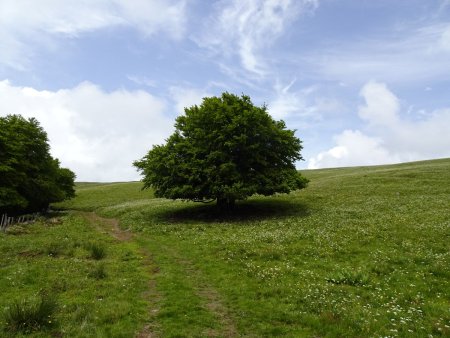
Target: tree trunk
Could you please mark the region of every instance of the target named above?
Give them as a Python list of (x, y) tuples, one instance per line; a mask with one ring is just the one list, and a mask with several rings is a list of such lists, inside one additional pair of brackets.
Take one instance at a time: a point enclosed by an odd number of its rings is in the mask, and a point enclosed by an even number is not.
[(217, 206), (219, 209), (219, 210), (228, 212), (229, 211), (233, 210), (235, 205), (235, 199), (229, 198), (217, 198)]

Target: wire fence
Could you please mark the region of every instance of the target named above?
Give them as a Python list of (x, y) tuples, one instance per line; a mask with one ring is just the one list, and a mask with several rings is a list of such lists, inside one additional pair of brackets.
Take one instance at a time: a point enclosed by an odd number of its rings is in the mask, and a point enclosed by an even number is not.
[(0, 231), (5, 232), (6, 232), (7, 228), (13, 225), (20, 224), (27, 224), (35, 222), (39, 215), (38, 213), (34, 213), (34, 214), (25, 215), (13, 217), (10, 217), (6, 214), (2, 214), (0, 218)]

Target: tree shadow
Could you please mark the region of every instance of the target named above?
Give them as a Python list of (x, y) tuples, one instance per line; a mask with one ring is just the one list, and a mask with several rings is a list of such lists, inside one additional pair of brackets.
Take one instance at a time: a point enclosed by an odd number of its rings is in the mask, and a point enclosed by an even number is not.
[(310, 213), (309, 208), (304, 204), (297, 201), (271, 199), (265, 200), (259, 199), (237, 202), (233, 210), (221, 210), (214, 204), (193, 205), (190, 203), (185, 207), (169, 210), (162, 211), (156, 215), (161, 221), (172, 223), (181, 223), (195, 221), (195, 222), (216, 223), (233, 223), (255, 221), (259, 221), (269, 219), (280, 219), (288, 217), (307, 217)]

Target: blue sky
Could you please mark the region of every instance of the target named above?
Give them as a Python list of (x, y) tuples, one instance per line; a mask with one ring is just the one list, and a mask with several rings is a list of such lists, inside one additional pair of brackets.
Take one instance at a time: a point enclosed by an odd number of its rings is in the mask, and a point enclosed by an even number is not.
[(285, 120), (289, 129), (295, 129), (304, 146), (302, 153), (305, 160), (298, 163), (298, 168), (315, 168), (393, 163), (450, 156), (450, 0), (242, 0), (212, 1), (190, 0), (0, 0), (0, 116), (15, 113), (37, 118), (48, 133), (53, 154), (66, 166), (75, 171), (80, 181), (126, 181), (140, 178), (130, 163), (146, 154), (153, 144), (160, 144), (172, 133), (174, 118), (187, 106), (200, 103), (203, 96), (220, 95), (223, 91), (248, 94), (256, 105), (266, 104), (274, 118)]

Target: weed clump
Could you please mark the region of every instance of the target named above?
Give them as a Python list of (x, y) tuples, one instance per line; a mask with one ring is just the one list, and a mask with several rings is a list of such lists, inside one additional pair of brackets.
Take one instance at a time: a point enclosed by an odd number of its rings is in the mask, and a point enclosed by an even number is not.
[(369, 281), (369, 277), (367, 274), (360, 271), (352, 271), (344, 270), (340, 272), (334, 277), (332, 278), (327, 278), (327, 282), (329, 282), (333, 284), (341, 285), (360, 286), (366, 285)]
[(89, 277), (94, 278), (98, 280), (103, 279), (107, 277), (107, 275), (104, 264), (98, 264), (88, 275)]
[(48, 244), (45, 251), (48, 256), (53, 257), (57, 257), (62, 254), (63, 250), (61, 244), (55, 242), (51, 242), (53, 243)]
[(54, 322), (53, 316), (57, 308), (57, 304), (56, 299), (45, 293), (41, 293), (41, 295), (36, 299), (23, 300), (14, 302), (5, 310), (5, 314), (6, 329), (12, 333), (18, 332), (29, 333), (53, 326)]
[(93, 243), (89, 245), (88, 249), (90, 252), (90, 256), (92, 259), (99, 260), (103, 259), (106, 255), (106, 250), (104, 246), (98, 243)]

